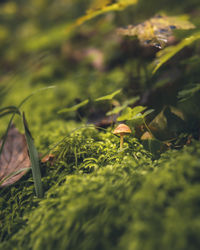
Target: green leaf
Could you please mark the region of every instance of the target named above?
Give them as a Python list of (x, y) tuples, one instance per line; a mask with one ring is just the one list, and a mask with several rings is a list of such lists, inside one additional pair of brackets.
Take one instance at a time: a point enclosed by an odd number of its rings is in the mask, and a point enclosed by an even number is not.
[(108, 116), (118, 114), (128, 106), (123, 105), (122, 106), (118, 106), (114, 108), (110, 111), (105, 114)]
[(89, 100), (90, 99), (87, 99), (69, 108), (65, 108), (60, 110), (59, 112), (58, 110), (58, 114), (66, 113), (71, 112), (73, 112), (84, 106), (88, 104)]
[(107, 6), (112, 4), (112, 0), (93, 0), (90, 5), (89, 10), (88, 8), (87, 13), (90, 13), (98, 10), (101, 9), (105, 8)]
[(134, 97), (130, 99), (125, 101), (121, 106), (116, 106), (118, 107), (112, 108), (114, 109), (106, 113), (107, 116), (118, 114), (123, 110), (129, 105), (133, 104), (137, 101), (139, 100), (139, 96), (135, 96), (137, 97)]
[(31, 164), (32, 174), (33, 174), (33, 178), (36, 194), (36, 195), (38, 198), (42, 198), (43, 196), (43, 189), (42, 185), (40, 168), (39, 161), (38, 153), (36, 148), (35, 147), (33, 139), (29, 129), (28, 126), (25, 116), (24, 112), (23, 114), (23, 122), (25, 133), (27, 143), (28, 147)]
[(167, 44), (168, 40), (172, 35), (173, 34), (173, 30), (178, 29), (191, 29), (196, 27), (186, 19), (188, 19), (188, 16), (184, 15), (185, 16), (169, 16), (171, 17), (164, 15), (157, 15), (142, 23), (135, 26), (131, 25), (130, 25), (126, 28), (122, 28), (118, 29), (118, 33), (121, 35), (133, 36), (137, 36), (140, 41), (142, 45), (149, 45), (157, 47), (161, 49), (162, 48)]
[(162, 111), (153, 119), (149, 125), (149, 127), (154, 137), (162, 141), (168, 140), (176, 138), (180, 133), (185, 132), (185, 123), (181, 116), (183, 116), (182, 115), (179, 110), (178, 110), (173, 107), (167, 107), (164, 107)]
[(143, 116), (145, 117), (155, 111), (153, 110), (155, 109), (150, 109), (146, 111), (143, 113)]
[[(58, 114), (66, 113), (71, 112), (77, 111), (80, 108), (88, 104), (89, 103), (89, 99), (87, 99), (71, 107), (62, 109), (58, 111)], [(121, 89), (118, 90), (108, 95), (101, 97), (98, 98), (93, 101), (99, 102), (97, 101), (102, 101), (111, 100), (118, 94), (123, 90)]]
[(137, 106), (133, 108), (128, 107), (125, 109), (124, 110), (121, 115), (117, 118), (117, 121), (132, 120), (137, 120), (143, 118), (143, 116), (141, 112), (145, 110), (147, 108), (142, 106), (141, 106)]
[(83, 23), (96, 17), (102, 14), (112, 11), (120, 11), (131, 5), (137, 4), (138, 0), (118, 0), (117, 2), (109, 5), (102, 5), (101, 4), (100, 9), (92, 9), (90, 8), (86, 13), (86, 15), (81, 17), (77, 19), (74, 25), (74, 26), (78, 26), (83, 24)]
[(188, 86), (187, 85), (187, 89), (184, 89), (178, 92), (178, 96), (179, 102), (182, 102), (187, 100), (192, 97), (197, 93), (200, 93), (200, 84), (192, 84)]
[(168, 47), (161, 51), (160, 51), (157, 53), (155, 61), (153, 62), (153, 66), (154, 68), (152, 73), (155, 74), (158, 69), (165, 63), (181, 50), (185, 47), (190, 45), (197, 40), (200, 39), (200, 32), (197, 32), (192, 35), (184, 39), (178, 44), (177, 45)]
[(121, 121), (130, 120), (132, 119), (132, 109), (129, 107), (127, 107), (127, 108), (123, 110), (122, 114), (117, 118), (117, 121)]
[(133, 108), (127, 107), (117, 119), (117, 121), (130, 121), (131, 125), (134, 126), (136, 126), (145, 123), (146, 126), (145, 120), (145, 117), (149, 114), (153, 112), (154, 110), (151, 109), (146, 111), (147, 112), (141, 113), (147, 108), (143, 106), (137, 106)]
[(95, 101), (100, 101), (111, 100), (117, 95), (120, 93), (121, 93), (122, 89), (120, 89), (108, 95), (95, 99)]
[(48, 29), (43, 32), (37, 34), (27, 39), (23, 43), (19, 45), (19, 50), (30, 52), (40, 50), (44, 48), (49, 48), (56, 45), (61, 43), (61, 41), (65, 41), (70, 38), (73, 33), (74, 29), (78, 26), (81, 25), (87, 21), (100, 15), (111, 11), (119, 11), (130, 5), (136, 4), (138, 0), (118, 0), (118, 2), (110, 5), (105, 5), (101, 3), (98, 8), (98, 5), (94, 8), (91, 7), (86, 13), (87, 14), (77, 19), (75, 22), (71, 23), (66, 23), (58, 25), (55, 25), (49, 29)]
[(146, 107), (142, 106), (137, 106), (133, 108), (132, 111), (132, 115), (135, 116), (139, 115), (140, 113), (146, 109)]

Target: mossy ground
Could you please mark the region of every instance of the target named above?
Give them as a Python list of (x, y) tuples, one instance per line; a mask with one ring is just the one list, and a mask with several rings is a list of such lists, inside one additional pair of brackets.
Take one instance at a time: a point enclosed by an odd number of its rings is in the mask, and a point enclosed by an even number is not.
[[(69, 105), (70, 101), (63, 95), (71, 88), (82, 85), (83, 78), (74, 85), (70, 82), (59, 85), (54, 89), (46, 90), (34, 96), (24, 105), (23, 109), (26, 113), (35, 142), (39, 152), (43, 154), (52, 148), (51, 152), (56, 156), (53, 163), (41, 164), (42, 179), (46, 196), (42, 199), (36, 199), (32, 177), (30, 172), (14, 185), (0, 190), (1, 194), (0, 236), (1, 238), (0, 249), (35, 249), (76, 249), (84, 250), (103, 249), (152, 250), (159, 249), (174, 250), (199, 249), (200, 219), (198, 215), (199, 206), (200, 178), (200, 166), (199, 162), (200, 154), (200, 142), (193, 142), (191, 146), (186, 146), (181, 150), (170, 150), (155, 159), (151, 153), (145, 150), (139, 141), (132, 135), (126, 137), (123, 150), (119, 151), (119, 137), (112, 134), (113, 125), (106, 129), (98, 129), (90, 124), (86, 124), (84, 119), (77, 119), (74, 113), (64, 116), (59, 116), (57, 112), (63, 104)], [(5, 99), (5, 105), (17, 104), (26, 96), (43, 85), (34, 87), (25, 83), (23, 96), (17, 82), (14, 89)], [(18, 128), (22, 130), (21, 120), (17, 117), (14, 122)], [(7, 125), (8, 119), (2, 119), (2, 125)], [(79, 95), (82, 90), (81, 86), (78, 90)]]
[(198, 249), (199, 244), (200, 220), (198, 215), (200, 184), (200, 166), (199, 162), (200, 154), (200, 144), (195, 142), (179, 151), (173, 150), (163, 154), (158, 160), (152, 160), (151, 154), (144, 150), (142, 145), (133, 137), (126, 138), (123, 151), (118, 151), (119, 139), (109, 131), (100, 131), (91, 126), (79, 129), (67, 136), (52, 152), (57, 156), (53, 164), (48, 163), (41, 166), (45, 191), (45, 196), (42, 200), (35, 198), (32, 178), (30, 173), (19, 182), (11, 187), (1, 190), (1, 240), (0, 249), (56, 249), (78, 249), (82, 250), (95, 249), (135, 249), (139, 250), (146, 249)]
[[(152, 64), (159, 54), (157, 48), (141, 45), (137, 40), (118, 36), (116, 29), (131, 24), (138, 24), (155, 15), (165, 12), (170, 15), (188, 14), (198, 30), (200, 23), (200, 15), (199, 0), (182, 1), (174, 0), (161, 1), (155, 0), (145, 0), (133, 1), (134, 5), (120, 11), (105, 13), (75, 28), (70, 34), (65, 32), (77, 18), (84, 14), (94, 1), (82, 0), (65, 1), (61, 0), (21, 0), (17, 1), (0, 1), (0, 49), (1, 53), (0, 64), (0, 106), (18, 105), (26, 97), (42, 88), (54, 85), (54, 88), (37, 92), (21, 107), (20, 111), (25, 113), (36, 147), (41, 156), (50, 152), (55, 155), (53, 162), (41, 163), (42, 182), (44, 189), (43, 199), (36, 198), (31, 170), (20, 180), (11, 186), (0, 189), (0, 250), (51, 250), (55, 249), (64, 250), (200, 250), (200, 150), (199, 133), (200, 116), (199, 77), (200, 48), (198, 43), (192, 44), (165, 64), (156, 74), (152, 75)], [(105, 123), (106, 113), (114, 108), (123, 108), (123, 105), (144, 105), (155, 112), (147, 117), (146, 123), (157, 120), (157, 126), (150, 126), (157, 139), (152, 142), (148, 141), (142, 145), (140, 138), (147, 130), (141, 127), (130, 127), (134, 133), (126, 137), (123, 150), (119, 151), (119, 138), (111, 133), (116, 124), (116, 118)], [(87, 99), (89, 103), (75, 112), (59, 114), (58, 111), (82, 102)], [(173, 33), (172, 46), (191, 35), (193, 31)], [(102, 102), (93, 102), (96, 98), (108, 95), (120, 89), (123, 91), (116, 98)], [(0, 130), (0, 138), (4, 135), (10, 116), (1, 117)], [(171, 149), (161, 154), (165, 140), (172, 141), (176, 150)], [(24, 133), (21, 116), (16, 115), (14, 121), (15, 126)], [(95, 1), (97, 5), (92, 7), (98, 11), (101, 6), (101, 1)], [(105, 130), (96, 126), (99, 122), (107, 126)], [(118, 1), (102, 1), (107, 5)], [(130, 102), (134, 97), (137, 103)], [(150, 152), (145, 150), (155, 148)], [(183, 146), (186, 142), (191, 145)]]

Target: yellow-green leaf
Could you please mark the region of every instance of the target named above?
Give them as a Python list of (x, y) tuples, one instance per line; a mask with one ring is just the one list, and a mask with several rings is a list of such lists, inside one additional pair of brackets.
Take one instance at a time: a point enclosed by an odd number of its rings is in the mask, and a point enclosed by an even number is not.
[(157, 15), (146, 21), (142, 23), (135, 26), (131, 25), (130, 25), (126, 28), (122, 28), (118, 29), (118, 33), (122, 35), (133, 36), (137, 36), (140, 41), (142, 45), (149, 45), (157, 47), (161, 49), (162, 48), (167, 44), (169, 37), (171, 37), (174, 29), (191, 29), (195, 27), (194, 25), (187, 20), (189, 18), (186, 16), (175, 16)]
[(87, 99), (69, 108), (65, 108), (58, 111), (58, 114), (66, 113), (71, 112), (73, 112), (84, 106), (88, 104), (89, 100), (90, 99)]
[(115, 107), (110, 111), (105, 114), (108, 116), (118, 114), (123, 110), (128, 107), (128, 105), (134, 104), (134, 103), (140, 99), (139, 96), (135, 96), (137, 97), (134, 97), (125, 101), (121, 106), (117, 106)]
[[(113, 11), (120, 11), (127, 7), (128, 6), (135, 4), (139, 1), (137, 0), (118, 0), (117, 2), (109, 5), (108, 4), (113, 1), (103, 1), (100, 5), (95, 6), (98, 8), (96, 8), (92, 9), (91, 7), (86, 13), (87, 14), (81, 17), (76, 20), (75, 25), (76, 26), (80, 25), (89, 20), (95, 17), (108, 12)], [(99, 9), (98, 7), (97, 6), (99, 6)]]
[(90, 5), (89, 9), (87, 11), (88, 14), (95, 11), (103, 8), (111, 4), (112, 2), (112, 0), (94, 0)]
[(153, 63), (154, 67), (153, 72), (153, 74), (165, 63), (172, 57), (181, 50), (185, 47), (191, 44), (195, 41), (199, 39), (200, 39), (200, 32), (197, 32), (192, 35), (188, 37), (183, 40), (178, 44), (177, 45), (168, 47), (163, 50), (158, 52), (157, 55), (157, 57)]
[[(20, 48), (28, 52), (31, 51), (36, 51), (41, 49), (45, 47), (49, 47), (54, 46), (58, 44), (60, 44), (61, 41), (69, 39), (73, 33), (74, 29), (78, 26), (91, 19), (99, 15), (112, 11), (119, 11), (130, 5), (136, 4), (138, 0), (118, 0), (117, 3), (108, 5), (108, 4), (113, 1), (109, 0), (110, 1), (102, 0), (97, 0), (100, 2), (90, 6), (88, 10), (85, 15), (77, 19), (75, 22), (71, 23), (66, 23), (59, 25), (54, 26), (49, 29), (45, 31), (41, 34), (37, 34), (31, 37), (26, 39), (23, 44), (19, 44), (19, 48)], [(14, 53), (16, 49), (17, 48), (13, 48)], [(23, 46), (23, 48), (20, 47)]]
[(120, 93), (121, 93), (122, 89), (120, 89), (108, 95), (101, 97), (100, 97), (94, 100), (96, 101), (100, 101), (111, 100), (117, 95)]

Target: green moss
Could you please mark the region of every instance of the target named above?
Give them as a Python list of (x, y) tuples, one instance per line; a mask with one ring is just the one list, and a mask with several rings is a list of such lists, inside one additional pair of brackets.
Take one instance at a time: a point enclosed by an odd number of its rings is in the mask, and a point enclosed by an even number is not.
[(100, 132), (92, 126), (88, 126), (85, 128), (83, 128), (76, 131), (70, 136), (65, 138), (61, 144), (56, 148), (54, 153), (56, 154), (58, 159), (57, 164), (67, 163), (71, 168), (71, 173), (78, 170), (78, 173), (87, 173), (92, 171), (103, 167), (109, 164), (121, 163), (125, 158), (129, 158), (137, 162), (140, 159), (147, 159), (147, 161), (151, 158), (151, 154), (144, 150), (142, 145), (138, 141), (137, 139), (130, 136), (125, 139), (124, 147), (122, 151), (119, 150), (119, 137), (115, 136), (110, 132)]
[[(54, 164), (42, 164), (42, 182), (46, 191), (52, 187), (53, 189), (63, 183), (67, 175), (72, 174), (79, 175), (85, 173), (91, 173), (96, 170), (104, 167), (110, 164), (121, 163), (124, 161), (130, 160), (136, 163), (140, 162), (141, 158), (146, 159), (147, 163), (151, 162), (150, 154), (146, 152), (140, 144), (133, 138), (125, 142), (124, 149), (121, 153), (118, 149), (119, 145), (119, 139), (111, 133), (100, 132), (93, 127), (90, 126), (77, 129), (74, 133), (68, 134), (52, 152), (56, 155), (56, 158)], [(2, 240), (9, 239), (21, 226), (26, 224), (26, 219), (22, 218), (25, 214), (29, 214), (38, 204), (39, 199), (34, 199), (33, 180), (30, 173), (22, 179), (23, 180), (12, 186), (1, 190), (1, 206), (3, 209), (0, 218), (1, 222), (0, 227), (1, 234), (0, 235)], [(49, 131), (51, 126), (53, 127), (57, 125), (57, 130), (54, 134), (53, 130), (51, 135), (44, 133), (40, 137), (45, 149), (45, 140), (47, 145), (54, 140), (56, 136), (61, 136), (64, 131), (59, 128), (59, 123), (52, 122), (47, 125), (48, 127), (47, 131)], [(63, 122), (60, 123), (60, 128), (63, 128)]]
[(133, 217), (134, 223), (130, 224), (128, 232), (123, 238), (121, 242), (121, 246), (126, 245), (126, 249), (179, 249), (199, 249), (199, 240), (200, 226), (199, 228), (200, 218), (198, 215), (199, 205), (200, 207), (199, 198), (200, 187), (199, 183), (200, 177), (199, 171), (200, 167), (199, 163), (200, 149), (200, 144), (196, 143), (194, 146), (184, 148), (181, 152), (170, 152), (162, 156), (158, 163), (158, 169), (148, 176), (142, 187), (132, 199), (131, 203), (135, 204), (135, 208), (133, 212)]
[[(161, 249), (198, 249), (199, 244), (200, 220), (198, 213), (200, 204), (199, 197), (200, 187), (199, 182), (200, 178), (199, 171), (200, 144), (196, 143), (179, 151), (173, 151), (163, 154), (159, 160), (152, 162), (149, 156), (135, 140), (131, 142), (137, 144), (140, 150), (140, 157), (135, 158), (130, 152), (137, 152), (132, 149), (126, 149), (120, 153), (115, 145), (117, 138), (111, 134), (99, 132), (93, 129), (87, 130), (83, 129), (66, 140), (58, 147), (62, 153), (57, 156), (56, 168), (67, 173), (59, 176), (56, 183), (54, 176), (55, 168), (48, 177), (49, 182), (54, 178), (54, 183), (46, 193), (46, 196), (31, 213), (27, 212), (23, 218), (25, 227), (19, 226), (17, 232), (6, 242), (0, 245), (1, 249), (11, 248), (15, 249), (52, 249), (56, 247), (60, 249), (129, 249), (139, 250), (146, 249), (150, 250)], [(87, 157), (97, 159), (98, 164), (97, 170), (86, 168), (84, 161)], [(77, 161), (73, 153), (74, 146), (66, 148), (68, 144), (75, 145), (81, 153), (86, 147), (88, 154), (83, 155), (77, 153)], [(114, 152), (118, 155), (102, 162), (98, 160), (100, 156), (109, 153)], [(97, 149), (101, 141), (106, 143), (99, 152)], [(77, 168), (70, 168), (70, 164), (77, 162)], [(88, 139), (88, 144), (83, 143)]]

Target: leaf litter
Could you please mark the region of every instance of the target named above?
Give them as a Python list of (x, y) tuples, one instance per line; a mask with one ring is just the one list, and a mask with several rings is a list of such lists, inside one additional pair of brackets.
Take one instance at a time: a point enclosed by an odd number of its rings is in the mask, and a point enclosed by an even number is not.
[[(0, 156), (0, 187), (3, 187), (11, 185), (18, 181), (27, 171), (30, 167), (31, 165), (28, 153), (27, 143), (26, 142), (25, 135), (21, 134), (18, 130), (18, 129), (13, 126), (12, 126), (9, 131), (4, 146), (2, 153)], [(2, 141), (0, 141), (0, 146), (2, 143)]]

